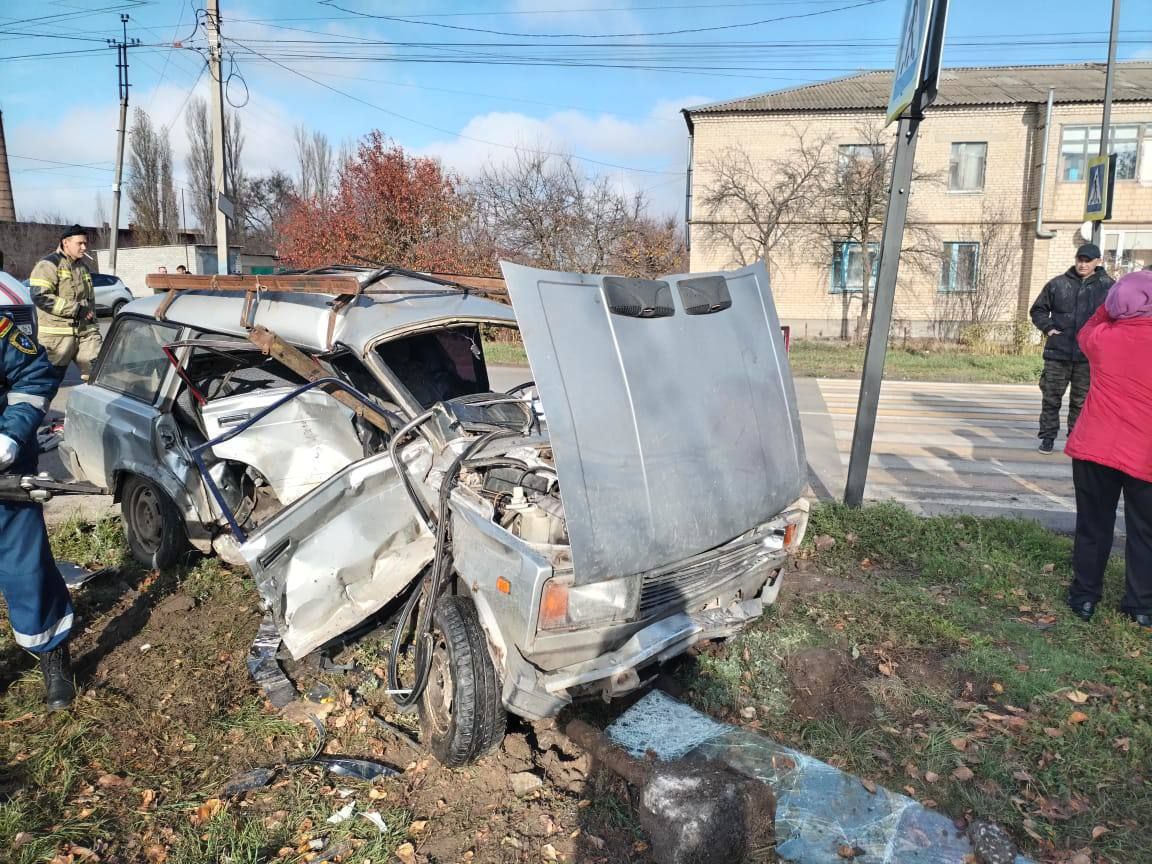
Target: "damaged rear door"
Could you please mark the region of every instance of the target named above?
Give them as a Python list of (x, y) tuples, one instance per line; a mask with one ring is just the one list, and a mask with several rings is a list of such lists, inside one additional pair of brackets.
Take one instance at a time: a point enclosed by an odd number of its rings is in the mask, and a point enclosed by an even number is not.
[(806, 463), (792, 380), (764, 263), (734, 271), (648, 280), (552, 272), (504, 263), (502, 267), (547, 421), (567, 517), (577, 584), (655, 570), (712, 549), (773, 518), (802, 495), (806, 479)]

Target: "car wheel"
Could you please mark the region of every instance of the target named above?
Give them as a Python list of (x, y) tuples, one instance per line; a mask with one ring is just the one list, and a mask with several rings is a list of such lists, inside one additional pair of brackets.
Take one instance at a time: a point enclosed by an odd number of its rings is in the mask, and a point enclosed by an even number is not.
[(175, 505), (164, 491), (154, 483), (139, 476), (131, 475), (125, 479), (121, 492), (121, 512), (127, 540), (132, 557), (144, 566), (156, 569), (167, 569), (177, 564), (188, 547), (183, 520)]
[(433, 651), (427, 685), (418, 704), (422, 739), (439, 761), (447, 767), (459, 767), (473, 762), (495, 748), (504, 737), (506, 721), (498, 678), (487, 648), (486, 638), (471, 599), (459, 596), (444, 596), (439, 599), (433, 613)]
[(118, 300), (111, 306), (111, 314), (114, 319), (117, 316), (127, 304), (128, 301), (124, 300)]

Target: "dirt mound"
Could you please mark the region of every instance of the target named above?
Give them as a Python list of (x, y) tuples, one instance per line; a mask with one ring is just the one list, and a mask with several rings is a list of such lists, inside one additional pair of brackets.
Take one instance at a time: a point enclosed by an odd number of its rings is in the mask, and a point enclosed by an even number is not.
[(842, 651), (826, 648), (810, 648), (787, 657), (784, 666), (788, 676), (793, 697), (792, 709), (800, 718), (813, 720), (836, 716), (851, 725), (864, 725), (871, 721), (875, 706), (872, 698), (860, 683), (862, 676), (849, 655)]

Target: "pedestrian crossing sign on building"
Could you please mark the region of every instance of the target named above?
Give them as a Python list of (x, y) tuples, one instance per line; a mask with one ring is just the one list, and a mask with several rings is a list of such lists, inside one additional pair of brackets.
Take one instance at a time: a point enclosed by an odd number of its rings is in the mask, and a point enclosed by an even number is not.
[(1111, 218), (1113, 185), (1114, 179), (1115, 155), (1106, 155), (1089, 160), (1087, 165), (1086, 192), (1084, 215), (1084, 221), (1103, 221)]

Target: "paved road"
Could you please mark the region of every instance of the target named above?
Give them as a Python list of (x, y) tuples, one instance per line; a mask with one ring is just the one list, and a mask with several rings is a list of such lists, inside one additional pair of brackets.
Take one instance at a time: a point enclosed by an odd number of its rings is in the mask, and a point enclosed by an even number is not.
[[(1059, 451), (1064, 438), (1057, 441), (1057, 453), (1047, 456), (1037, 453), (1036, 429), (1041, 397), (1036, 385), (983, 385), (886, 381), (882, 390), (866, 494), (867, 500), (896, 500), (921, 513), (966, 512), (982, 515), (1018, 515), (1039, 520), (1055, 530), (1070, 532), (1074, 526), (1075, 508), (1070, 459)], [(842, 498), (860, 384), (847, 380), (801, 380), (797, 386), (814, 489), (822, 496)]]

